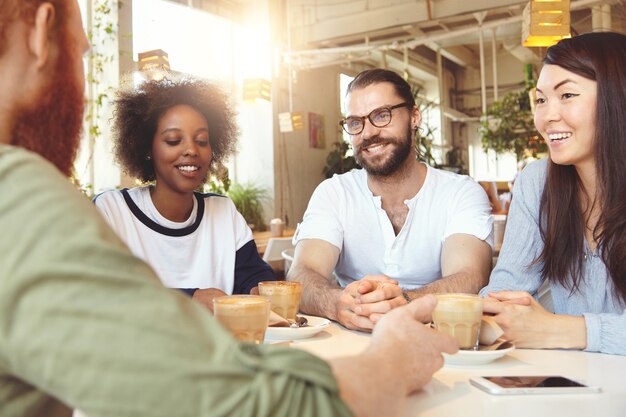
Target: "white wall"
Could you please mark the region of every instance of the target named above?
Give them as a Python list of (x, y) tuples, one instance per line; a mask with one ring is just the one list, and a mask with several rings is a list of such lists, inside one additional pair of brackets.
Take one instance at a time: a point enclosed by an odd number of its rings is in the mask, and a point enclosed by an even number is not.
[[(239, 115), (237, 120), (241, 130), (239, 145), (239, 151), (229, 164), (231, 179), (241, 184), (252, 183), (266, 187), (271, 198), (274, 194), (274, 163), (272, 109), (271, 103), (264, 101), (255, 103), (241, 102), (238, 107)], [(274, 202), (272, 197), (264, 206), (266, 222), (273, 217), (274, 209)]]
[[(339, 78), (340, 70), (335, 67), (315, 70), (298, 72), (293, 87), (293, 110), (304, 113), (305, 125), (303, 130), (286, 133), (276, 133), (274, 140), (276, 183), (276, 216), (286, 218), (292, 227), (301, 220), (309, 200), (315, 188), (324, 178), (322, 173), (328, 153), (334, 149), (333, 143), (342, 140), (339, 124), (341, 118)], [(308, 112), (320, 114), (324, 117), (325, 148), (309, 148), (309, 127)], [(287, 111), (289, 101), (287, 83), (283, 80), (276, 105), (278, 112)]]
[(156, 49), (161, 49), (168, 53), (171, 70), (221, 82), (226, 88), (230, 88), (234, 74), (234, 63), (237, 50), (234, 46), (234, 33), (238, 28), (231, 22), (220, 17), (179, 4), (163, 0), (133, 0), (133, 57), (137, 62), (138, 53)]

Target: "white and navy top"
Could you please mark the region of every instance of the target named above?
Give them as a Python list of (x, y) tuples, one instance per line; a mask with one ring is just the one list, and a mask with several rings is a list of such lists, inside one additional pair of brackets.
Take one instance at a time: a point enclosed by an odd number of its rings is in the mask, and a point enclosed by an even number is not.
[(270, 267), (259, 255), (249, 227), (230, 199), (221, 195), (194, 193), (194, 204), (190, 217), (183, 222), (172, 222), (161, 215), (152, 202), (149, 186), (129, 189), (107, 191), (94, 197), (94, 203), (110, 225), (135, 255), (150, 264), (166, 287), (182, 289), (191, 295), (195, 289), (217, 288), (228, 294), (246, 294), (262, 280), (276, 280)]
[(427, 174), (423, 185), (416, 195), (404, 201), (409, 210), (401, 232), (396, 235), (389, 217), (383, 208), (381, 196), (375, 196), (368, 187), (366, 170), (356, 170), (327, 179), (316, 188), (294, 237), (295, 244), (304, 239), (322, 239), (336, 246), (341, 252), (334, 272), (343, 287), (370, 274), (384, 274), (399, 281), (400, 286), (406, 289), (420, 288), (442, 277), (441, 254), (444, 242), (450, 235), (462, 233), (472, 235), (493, 245), (491, 209), (488, 198), (482, 187), (470, 178), (427, 166)]

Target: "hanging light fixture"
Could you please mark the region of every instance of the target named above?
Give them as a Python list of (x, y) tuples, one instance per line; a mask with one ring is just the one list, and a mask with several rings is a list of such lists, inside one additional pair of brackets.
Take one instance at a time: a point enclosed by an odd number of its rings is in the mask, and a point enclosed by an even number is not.
[(168, 54), (164, 51), (160, 49), (143, 52), (138, 53), (138, 66), (140, 71), (146, 75), (148, 79), (159, 80), (165, 77), (170, 71), (170, 67)]
[(522, 29), (522, 45), (526, 47), (545, 47), (553, 45), (562, 39), (571, 37), (570, 32), (570, 0), (531, 0), (526, 6), (523, 12)]

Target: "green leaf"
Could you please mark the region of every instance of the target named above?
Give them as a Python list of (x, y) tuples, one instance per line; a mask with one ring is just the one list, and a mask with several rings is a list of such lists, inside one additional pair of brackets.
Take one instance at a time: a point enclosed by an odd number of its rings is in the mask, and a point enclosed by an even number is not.
[(534, 126), (533, 116), (530, 109), (530, 101), (528, 90), (520, 90), (506, 95), (501, 100), (494, 103), (481, 118), (479, 131), (481, 135), (482, 146), (485, 151), (492, 149), (498, 154), (506, 152), (514, 152), (518, 160), (523, 159), (528, 152), (547, 152), (547, 147), (542, 140), (536, 140), (539, 136)]

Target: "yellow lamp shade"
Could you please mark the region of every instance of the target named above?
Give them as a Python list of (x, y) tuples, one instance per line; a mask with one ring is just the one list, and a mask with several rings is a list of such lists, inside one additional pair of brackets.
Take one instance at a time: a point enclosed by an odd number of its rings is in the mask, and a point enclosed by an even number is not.
[(522, 45), (528, 47), (545, 47), (553, 45), (562, 39), (571, 37), (570, 32), (570, 0), (531, 0), (526, 6), (523, 12), (522, 35)]
[(170, 67), (168, 54), (164, 51), (160, 49), (159, 49), (149, 51), (145, 52), (138, 53), (138, 63), (140, 71), (147, 71), (156, 70), (169, 71)]

